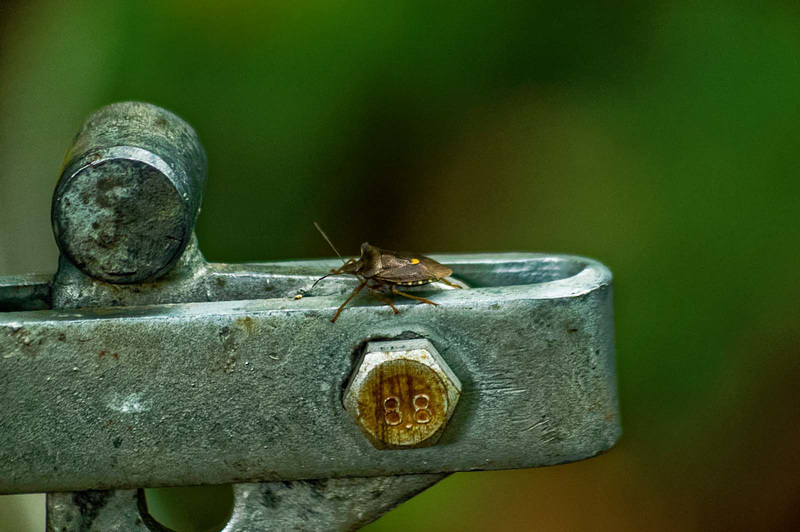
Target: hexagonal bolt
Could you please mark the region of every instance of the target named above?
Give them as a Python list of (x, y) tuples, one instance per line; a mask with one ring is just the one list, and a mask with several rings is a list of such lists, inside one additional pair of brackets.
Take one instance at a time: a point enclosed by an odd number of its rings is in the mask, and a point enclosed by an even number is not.
[(359, 361), (344, 394), (344, 405), (364, 434), (375, 447), (381, 449), (405, 449), (429, 446), (438, 442), (455, 408), (461, 393), (461, 383), (429, 341), (424, 339), (397, 341), (381, 341), (368, 343)]

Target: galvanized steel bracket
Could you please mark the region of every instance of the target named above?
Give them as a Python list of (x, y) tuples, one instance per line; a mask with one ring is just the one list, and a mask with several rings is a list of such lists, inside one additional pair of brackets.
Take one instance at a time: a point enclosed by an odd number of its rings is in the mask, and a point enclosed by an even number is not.
[[(142, 220), (124, 220), (109, 234), (102, 227), (75, 229), (74, 201), (62, 203), (57, 191), (54, 203), (71, 224), (56, 237), (72, 252), (62, 256), (57, 275), (0, 277), (0, 493), (105, 491), (95, 519), (80, 529), (72, 518), (86, 499), (74, 493), (49, 497), (49, 526), (63, 530), (133, 530), (136, 518), (153, 530), (163, 530), (149, 521), (138, 488), (229, 483), (265, 483), (237, 487), (236, 516), (225, 530), (261, 530), (267, 521), (277, 529), (341, 530), (363, 525), (451, 472), (545, 466), (589, 458), (610, 449), (620, 435), (615, 372), (611, 273), (597, 261), (577, 256), (524, 253), (431, 256), (454, 270), (453, 277), (470, 288), (457, 291), (434, 285), (419, 289), (438, 306), (395, 300), (400, 315), (366, 295), (357, 297), (334, 325), (329, 321), (355, 280), (334, 277), (311, 289), (313, 282), (336, 266), (336, 261), (322, 260), (227, 265), (206, 263), (191, 233), (204, 179), (188, 179), (194, 164), (205, 159), (200, 146), (178, 150), (187, 157), (168, 157), (171, 143), (198, 142), (191, 134), (170, 136), (170, 128), (152, 145), (162, 161), (183, 166), (180, 172), (164, 170), (162, 176), (181, 175), (176, 190), (185, 195), (186, 209), (172, 208), (179, 256), (159, 251), (151, 240), (143, 257), (127, 251), (136, 241), (97, 241), (142, 232)], [(343, 406), (343, 393), (367, 342), (426, 338), (461, 382), (461, 398), (436, 446), (406, 449), (377, 449), (367, 440)], [(117, 194), (90, 196), (86, 182), (80, 188), (94, 221), (120, 220), (113, 209), (129, 209), (131, 195), (124, 192), (142, 185), (135, 177), (140, 161), (111, 187)], [(306, 499), (297, 489), (282, 508), (265, 509), (246, 502), (253, 491), (277, 489), (284, 481), (311, 491), (325, 489), (326, 497)], [(123, 126), (103, 132), (125, 130), (125, 113), (167, 113), (147, 104), (120, 104), (123, 108), (102, 111)], [(290, 505), (317, 504), (325, 517), (301, 524)], [(377, 503), (359, 499), (359, 492), (392, 484)], [(106, 282), (113, 277), (147, 279), (140, 282)], [(66, 246), (70, 233), (89, 240)], [(338, 509), (322, 500), (350, 500)], [(99, 166), (82, 179), (105, 176)], [(105, 511), (117, 529), (101, 524)], [(74, 263), (76, 253), (88, 257), (84, 265)], [(105, 281), (89, 275), (101, 267)], [(90, 145), (74, 156), (82, 161)], [(148, 172), (148, 184), (162, 175)], [(164, 267), (147, 262), (160, 256)], [(70, 173), (84, 167), (67, 163)], [(101, 153), (132, 153), (106, 148)], [(136, 146), (149, 147), (139, 135)]]

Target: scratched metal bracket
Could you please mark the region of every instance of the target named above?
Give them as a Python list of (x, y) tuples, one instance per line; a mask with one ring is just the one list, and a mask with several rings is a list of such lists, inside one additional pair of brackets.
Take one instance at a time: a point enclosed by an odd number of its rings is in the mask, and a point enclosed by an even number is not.
[[(454, 270), (453, 278), (470, 288), (455, 291), (439, 284), (418, 288), (438, 306), (395, 300), (400, 315), (366, 295), (357, 297), (334, 324), (328, 321), (355, 283), (351, 278), (331, 278), (311, 289), (315, 280), (337, 265), (335, 260), (317, 260), (234, 265), (206, 263), (193, 232), (205, 180), (205, 155), (192, 130), (176, 116), (146, 103), (110, 105), (88, 119), (71, 150), (54, 198), (54, 230), (62, 255), (56, 275), (0, 276), (0, 493), (48, 492), (48, 529), (57, 530), (166, 530), (149, 516), (140, 488), (235, 483), (235, 511), (225, 530), (353, 530), (453, 472), (547, 466), (584, 459), (608, 450), (620, 436), (615, 371), (611, 273), (599, 262), (578, 256), (519, 253), (431, 256)], [(367, 440), (343, 406), (343, 392), (368, 341), (427, 339), (462, 383), (461, 397), (437, 445), (405, 449), (378, 449)]]

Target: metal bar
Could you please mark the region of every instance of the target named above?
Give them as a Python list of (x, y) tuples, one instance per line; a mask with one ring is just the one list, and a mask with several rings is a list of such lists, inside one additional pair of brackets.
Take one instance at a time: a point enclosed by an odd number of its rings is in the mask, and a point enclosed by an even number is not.
[[(299, 295), (308, 296), (337, 295), (351, 291), (358, 282), (351, 276), (330, 277), (310, 291), (315, 281), (341, 264), (337, 259), (247, 263), (243, 264), (205, 263), (194, 238), (183, 256), (170, 273), (156, 281), (135, 285), (125, 285), (105, 283), (86, 276), (62, 257), (58, 273), (52, 287), (53, 308), (94, 308), (161, 304), (283, 298)], [(533, 253), (503, 253), (499, 254), (482, 254), (430, 255), (436, 260), (453, 268), (456, 277), (472, 287), (484, 287), (538, 284), (562, 280), (580, 273), (590, 262), (577, 256)], [(430, 287), (407, 287), (408, 291), (427, 291)], [(10, 287), (17, 281), (16, 276), (5, 282)], [(4, 279), (0, 276), (0, 290)]]
[[(400, 316), (367, 296), (357, 298), (334, 325), (329, 321), (342, 296), (288, 298), (316, 272), (330, 267), (328, 261), (273, 264), (268, 267), (286, 283), (283, 298), (138, 307), (2, 313), (0, 322), (0, 493), (167, 486), (536, 467), (588, 458), (608, 449), (619, 437), (614, 355), (611, 274), (601, 263), (580, 257), (517, 254), (437, 257), (478, 288), (426, 293), (438, 307), (397, 301)], [(439, 443), (427, 448), (389, 451), (374, 449), (342, 407), (342, 393), (362, 346), (369, 340), (427, 337), (463, 384), (463, 395)]]
[(24, 274), (26, 275), (0, 276), (0, 312), (43, 310), (52, 308), (52, 275), (42, 274)]
[[(265, 530), (276, 532), (334, 532), (357, 529), (380, 517), (399, 504), (443, 479), (447, 475), (401, 475), (403, 476), (241, 484), (234, 485), (234, 506), (231, 517), (222, 532), (251, 532)], [(142, 525), (155, 532), (172, 532), (149, 515), (143, 489), (133, 490), (104, 490), (48, 494), (47, 505), (48, 530), (63, 532), (98, 532), (142, 530)]]

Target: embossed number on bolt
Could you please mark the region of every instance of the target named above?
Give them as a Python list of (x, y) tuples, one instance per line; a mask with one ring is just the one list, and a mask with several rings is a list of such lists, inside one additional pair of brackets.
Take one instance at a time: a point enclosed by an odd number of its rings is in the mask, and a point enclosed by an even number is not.
[(441, 436), (460, 396), (461, 384), (427, 339), (398, 342), (373, 342), (368, 344), (345, 393), (344, 402), (346, 408), (361, 429), (374, 446), (381, 449), (422, 447), (435, 444)]

